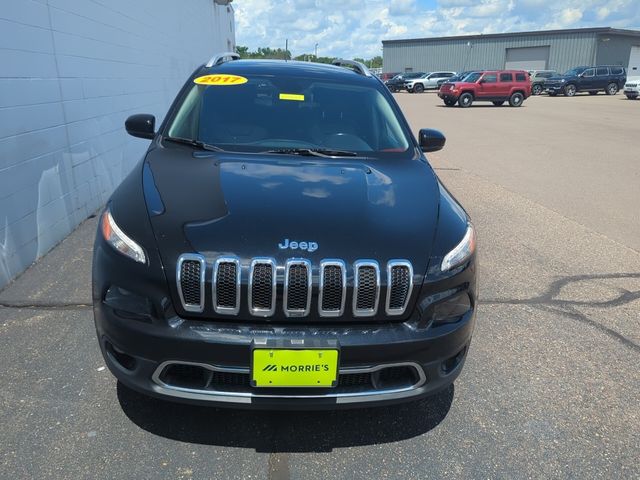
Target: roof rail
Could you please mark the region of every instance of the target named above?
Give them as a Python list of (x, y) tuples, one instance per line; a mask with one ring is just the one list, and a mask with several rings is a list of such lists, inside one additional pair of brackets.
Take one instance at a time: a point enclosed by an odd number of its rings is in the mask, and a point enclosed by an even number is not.
[(358, 73), (369, 77), (373, 76), (369, 70), (363, 63), (351, 60), (339, 59), (334, 59), (332, 62), (333, 65), (351, 67)]
[(223, 63), (229, 59), (229, 61), (236, 60), (240, 59), (240, 54), (233, 52), (225, 52), (214, 55), (205, 66), (209, 68), (216, 66)]

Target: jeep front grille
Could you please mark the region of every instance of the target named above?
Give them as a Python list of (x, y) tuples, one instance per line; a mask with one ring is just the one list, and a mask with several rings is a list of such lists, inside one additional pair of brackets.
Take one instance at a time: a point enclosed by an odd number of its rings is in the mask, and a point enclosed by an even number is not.
[(275, 313), (276, 293), (276, 267), (275, 260), (267, 258), (257, 258), (252, 261), (250, 271), (248, 289), (248, 294), (249, 310), (252, 315), (266, 317), (271, 316)]
[(335, 259), (337, 260), (325, 260), (321, 262), (320, 267), (319, 298), (318, 305), (320, 316), (327, 317), (336, 317), (341, 316), (344, 312), (346, 296), (346, 266), (344, 261)]
[(376, 314), (378, 305), (380, 286), (380, 273), (378, 263), (372, 260), (361, 260), (354, 263), (354, 279), (353, 310), (354, 316), (359, 317), (372, 316)]
[(295, 317), (308, 316), (310, 309), (312, 282), (312, 276), (311, 263), (307, 260), (297, 259), (287, 260), (285, 271), (284, 298), (283, 300), (285, 316)]
[(386, 312), (389, 315), (400, 315), (404, 313), (413, 287), (413, 269), (409, 262), (401, 260), (393, 260), (387, 263), (387, 275), (388, 283), (387, 287)]
[(223, 257), (216, 260), (212, 280), (212, 293), (214, 312), (222, 314), (235, 315), (239, 312), (240, 304), (240, 272), (241, 272), (239, 259), (234, 257)]
[(196, 254), (184, 254), (179, 258), (177, 266), (178, 291), (184, 309), (189, 312), (202, 312), (204, 309), (204, 287), (206, 264), (203, 256)]
[[(287, 317), (308, 317), (311, 313), (312, 300), (317, 293), (317, 315), (321, 317), (341, 317), (347, 313), (357, 317), (372, 317), (378, 314), (381, 289), (385, 295), (384, 302), (384, 313), (389, 316), (399, 316), (407, 311), (413, 288), (413, 268), (408, 260), (390, 260), (386, 265), (385, 283), (381, 282), (381, 268), (376, 260), (357, 260), (350, 271), (345, 261), (338, 259), (326, 259), (321, 261), (317, 271), (308, 259), (290, 259), (279, 269), (274, 258), (254, 258), (248, 267), (243, 268), (239, 257), (223, 256), (215, 259), (208, 274), (205, 258), (198, 254), (185, 254), (179, 257), (177, 268), (177, 289), (183, 309), (188, 312), (201, 313), (205, 311), (205, 303), (210, 302), (214, 313), (222, 315), (239, 315), (244, 301), (250, 315), (261, 317), (272, 317), (276, 312), (276, 304)], [(205, 274), (210, 281), (211, 297), (205, 302)], [(350, 303), (352, 311), (346, 312), (348, 285), (352, 282)], [(278, 281), (281, 285), (281, 297), (277, 292)], [(245, 280), (246, 290), (241, 287)]]

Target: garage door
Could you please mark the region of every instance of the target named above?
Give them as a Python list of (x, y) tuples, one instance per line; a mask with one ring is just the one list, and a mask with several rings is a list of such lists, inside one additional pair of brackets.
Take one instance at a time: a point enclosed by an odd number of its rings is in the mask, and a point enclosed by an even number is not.
[(630, 56), (627, 75), (629, 77), (635, 77), (640, 76), (640, 46), (632, 46)]
[(550, 47), (548, 46), (543, 46), (541, 47), (511, 48), (506, 49), (506, 54), (505, 69), (541, 70), (544, 70), (548, 68), (549, 53)]

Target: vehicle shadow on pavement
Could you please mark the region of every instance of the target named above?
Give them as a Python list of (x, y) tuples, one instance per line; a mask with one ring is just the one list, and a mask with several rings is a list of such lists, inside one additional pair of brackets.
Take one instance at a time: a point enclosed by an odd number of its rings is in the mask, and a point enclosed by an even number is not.
[(118, 382), (117, 393), (121, 407), (129, 419), (141, 428), (153, 434), (178, 441), (227, 447), (250, 448), (262, 453), (311, 452), (329, 452), (336, 448), (391, 443), (416, 437), (425, 434), (440, 424), (449, 412), (454, 396), (454, 385), (427, 399), (383, 407), (329, 411), (263, 411), (214, 408), (179, 404), (145, 396), (132, 390)]

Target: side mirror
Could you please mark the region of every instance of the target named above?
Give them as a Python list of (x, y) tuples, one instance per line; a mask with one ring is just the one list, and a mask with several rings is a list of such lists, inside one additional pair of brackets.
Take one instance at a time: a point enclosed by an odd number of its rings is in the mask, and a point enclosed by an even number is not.
[(432, 129), (421, 129), (419, 132), (419, 143), (421, 148), (423, 152), (433, 152), (441, 150), (444, 146), (446, 141), (445, 137), (440, 131)]
[(480, 84), (486, 83), (485, 82), (485, 80), (486, 79), (482, 78), (477, 82)]
[(135, 137), (146, 139), (153, 139), (155, 136), (155, 116), (148, 114), (136, 114), (136, 115), (129, 116), (125, 122), (125, 126), (127, 133)]

